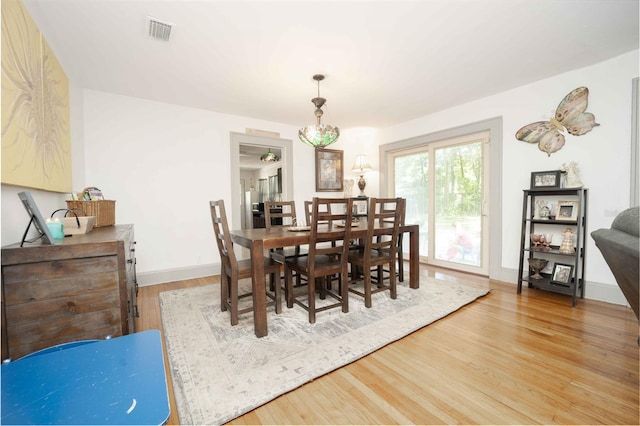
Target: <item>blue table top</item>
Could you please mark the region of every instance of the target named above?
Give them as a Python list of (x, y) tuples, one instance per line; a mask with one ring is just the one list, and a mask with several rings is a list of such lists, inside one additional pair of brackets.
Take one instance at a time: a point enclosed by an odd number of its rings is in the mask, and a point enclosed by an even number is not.
[(160, 332), (156, 329), (120, 337), (70, 346), (63, 350), (45, 351), (28, 356), (1, 366), (1, 424), (162, 424), (166, 422), (170, 412)]

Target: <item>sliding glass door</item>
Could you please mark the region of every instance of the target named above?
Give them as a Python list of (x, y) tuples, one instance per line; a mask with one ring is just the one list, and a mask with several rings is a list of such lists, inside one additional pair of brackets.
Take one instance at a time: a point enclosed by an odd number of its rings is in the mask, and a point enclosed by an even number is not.
[(391, 153), (391, 160), (387, 163), (391, 169), (388, 175), (392, 177), (390, 193), (407, 199), (406, 222), (420, 224), (420, 259), (427, 263), (470, 272), (488, 275), (488, 220), (485, 207), (488, 200), (488, 131), (462, 137), (440, 141)]

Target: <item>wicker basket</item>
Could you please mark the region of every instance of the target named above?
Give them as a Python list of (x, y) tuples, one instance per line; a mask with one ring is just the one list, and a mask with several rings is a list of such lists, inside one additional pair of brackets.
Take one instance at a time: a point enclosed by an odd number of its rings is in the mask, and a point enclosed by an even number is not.
[(82, 216), (96, 216), (96, 221), (93, 227), (100, 227), (111, 226), (115, 224), (115, 200), (78, 201), (70, 200), (66, 200), (67, 208), (82, 212)]

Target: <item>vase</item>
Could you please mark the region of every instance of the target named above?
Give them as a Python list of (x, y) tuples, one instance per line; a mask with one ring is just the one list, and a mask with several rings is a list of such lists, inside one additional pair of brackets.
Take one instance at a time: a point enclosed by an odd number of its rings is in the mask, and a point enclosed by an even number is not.
[(533, 272), (533, 274), (530, 274), (530, 278), (538, 280), (544, 278), (540, 273), (541, 270), (545, 268), (548, 263), (548, 259), (533, 258), (528, 259), (530, 268)]

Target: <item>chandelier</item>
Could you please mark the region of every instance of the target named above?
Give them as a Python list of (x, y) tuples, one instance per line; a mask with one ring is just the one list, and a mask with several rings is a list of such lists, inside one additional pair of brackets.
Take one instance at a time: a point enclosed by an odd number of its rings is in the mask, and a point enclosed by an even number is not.
[(299, 130), (299, 137), (302, 142), (313, 147), (320, 148), (325, 147), (335, 142), (339, 136), (339, 131), (338, 127), (334, 127), (329, 125), (321, 124), (321, 118), (323, 114), (322, 107), (326, 102), (325, 98), (320, 97), (319, 87), (320, 83), (325, 77), (324, 75), (317, 74), (312, 77), (318, 82), (318, 96), (310, 101), (316, 106), (315, 115), (318, 123), (314, 125), (309, 125)]
[(263, 162), (275, 162), (279, 161), (280, 157), (271, 151), (269, 147), (269, 149), (268, 152), (264, 154), (260, 157), (260, 160)]

